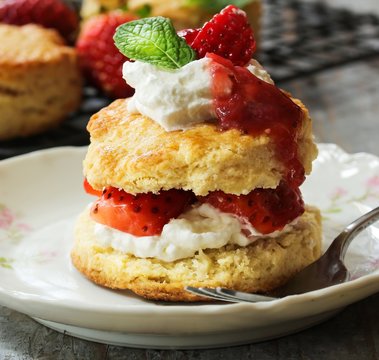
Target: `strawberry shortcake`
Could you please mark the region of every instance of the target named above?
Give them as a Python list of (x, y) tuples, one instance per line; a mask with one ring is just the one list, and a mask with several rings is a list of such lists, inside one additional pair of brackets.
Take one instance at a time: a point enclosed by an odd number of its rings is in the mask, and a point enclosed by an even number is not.
[(96, 198), (79, 217), (76, 227), (72, 259), (77, 269), (96, 283), (114, 289), (128, 289), (148, 299), (175, 301), (194, 301), (202, 299), (185, 291), (185, 286), (223, 287), (252, 292), (267, 292), (283, 284), (296, 273), (319, 257), (321, 249), (321, 227), (319, 210), (304, 204), (299, 188), (311, 170), (317, 151), (313, 138), (311, 119), (304, 105), (277, 87), (263, 67), (252, 57), (255, 47), (254, 36), (243, 11), (232, 5), (222, 10), (200, 29), (182, 31), (177, 35), (170, 21), (161, 17), (138, 20), (120, 26), (115, 35), (115, 43), (122, 53), (134, 62), (124, 63), (123, 77), (136, 90), (132, 98), (118, 100), (92, 117), (88, 125), (91, 141), (84, 163), (85, 190)]

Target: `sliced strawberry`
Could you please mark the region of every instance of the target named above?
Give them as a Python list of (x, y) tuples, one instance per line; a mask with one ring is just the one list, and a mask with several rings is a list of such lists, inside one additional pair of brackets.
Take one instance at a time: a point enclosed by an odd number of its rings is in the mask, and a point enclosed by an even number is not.
[(133, 15), (119, 11), (112, 12), (96, 16), (87, 21), (84, 25), (79, 35), (76, 46), (81, 66), (85, 75), (90, 82), (105, 94), (112, 98), (124, 98), (132, 96), (134, 91), (125, 81), (122, 76), (122, 67), (127, 58), (121, 54), (114, 44), (113, 38), (116, 28), (124, 23), (138, 19)]
[(114, 188), (108, 188), (103, 193), (100, 199), (95, 202), (91, 209), (91, 216), (94, 221), (136, 236), (144, 236), (159, 235), (164, 225), (168, 223), (170, 219), (178, 217), (195, 199), (194, 194), (188, 191), (174, 189), (166, 191), (162, 191), (158, 194), (151, 193), (134, 195), (129, 194), (122, 190)]
[(85, 190), (88, 194), (100, 197), (102, 195), (102, 191), (96, 190), (90, 185), (86, 178), (84, 178), (83, 183), (84, 190)]
[(0, 22), (16, 25), (24, 25), (30, 23), (35, 23), (47, 28), (52, 28), (58, 31), (66, 40), (71, 41), (79, 25), (79, 18), (74, 10), (62, 1), (60, 0), (2, 0), (0, 3)]
[(247, 19), (246, 13), (233, 5), (229, 5), (222, 10), (219, 14), (217, 14), (201, 28), (196, 37), (192, 40), (194, 33), (188, 33), (184, 36), (187, 42), (193, 40), (189, 45), (198, 53), (199, 58), (203, 58), (208, 53), (214, 53), (232, 61), (234, 65), (242, 66), (248, 63), (252, 57), (256, 47), (256, 43), (254, 38), (253, 31), (250, 26)]
[(203, 202), (208, 203), (224, 212), (233, 214), (240, 218), (242, 223), (248, 222), (258, 231), (263, 234), (268, 234), (276, 230), (280, 230), (285, 226), (304, 212), (304, 204), (299, 189), (289, 187), (285, 182), (281, 182), (279, 186), (275, 189), (256, 189), (246, 195), (234, 195), (226, 194), (220, 191), (213, 192), (200, 200)]

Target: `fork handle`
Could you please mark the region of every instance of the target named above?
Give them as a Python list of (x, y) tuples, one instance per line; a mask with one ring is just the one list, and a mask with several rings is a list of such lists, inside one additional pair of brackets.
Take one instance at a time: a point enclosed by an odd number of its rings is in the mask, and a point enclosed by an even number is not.
[(339, 260), (343, 261), (347, 250), (352, 241), (360, 232), (379, 220), (379, 207), (376, 208), (365, 214), (360, 217), (353, 222), (348, 225), (335, 239), (329, 248), (327, 253), (332, 254), (339, 254)]

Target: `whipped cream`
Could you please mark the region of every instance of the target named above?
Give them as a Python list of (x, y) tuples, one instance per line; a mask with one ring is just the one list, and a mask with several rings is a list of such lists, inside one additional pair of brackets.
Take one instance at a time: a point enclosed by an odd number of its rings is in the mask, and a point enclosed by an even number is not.
[(95, 226), (95, 235), (97, 243), (104, 247), (110, 247), (121, 252), (133, 255), (140, 258), (155, 258), (163, 261), (170, 262), (181, 259), (194, 256), (198, 251), (205, 249), (220, 248), (228, 244), (235, 244), (241, 246), (247, 246), (262, 236), (269, 237), (275, 237), (282, 233), (291, 229), (292, 225), (288, 225), (281, 231), (276, 231), (268, 235), (263, 235), (255, 231), (250, 226), (248, 230), (252, 233), (248, 238), (241, 232), (241, 228), (245, 228), (236, 217), (230, 214), (224, 213), (208, 204), (203, 204), (189, 210), (176, 219), (172, 219), (169, 223), (164, 226), (160, 236), (153, 236), (137, 237), (132, 235), (109, 227), (98, 223)]
[[(140, 113), (152, 119), (162, 126), (166, 131), (185, 130), (199, 123), (203, 123), (216, 118), (212, 92), (212, 76), (211, 67), (214, 60), (206, 57), (189, 63), (177, 70), (164, 70), (150, 64), (141, 62), (126, 62), (123, 66), (123, 76), (127, 83), (135, 89), (135, 93), (128, 103), (128, 110), (133, 113)], [(246, 67), (249, 71), (262, 80), (272, 84), (273, 82), (270, 76), (256, 60), (252, 60)], [(222, 90), (227, 94), (231, 92), (232, 82)]]
[(126, 62), (123, 67), (123, 76), (127, 83), (135, 89), (135, 94), (128, 103), (128, 110), (135, 113), (138, 112), (152, 119), (161, 125), (166, 131), (170, 131), (189, 128), (197, 123), (206, 121), (216, 117), (215, 115), (212, 103), (212, 94), (211, 90), (212, 80), (210, 69), (211, 59), (207, 58), (203, 58), (189, 63), (177, 70), (163, 70), (153, 65), (141, 62)]

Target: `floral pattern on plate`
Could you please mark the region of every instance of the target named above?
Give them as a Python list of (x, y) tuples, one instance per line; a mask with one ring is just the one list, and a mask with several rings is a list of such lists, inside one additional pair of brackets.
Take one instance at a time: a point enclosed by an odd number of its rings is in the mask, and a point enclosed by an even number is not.
[[(18, 243), (26, 234), (32, 230), (32, 228), (30, 225), (23, 221), (22, 216), (13, 211), (7, 206), (0, 203), (0, 242)], [(0, 251), (0, 268), (8, 269), (12, 269), (12, 264), (14, 259), (2, 256)]]
[(32, 230), (32, 228), (30, 225), (23, 221), (21, 216), (13, 211), (5, 205), (0, 203), (0, 240), (5, 239), (3, 240), (19, 241), (24, 237), (26, 233)]
[[(0, 304), (48, 321), (48, 326), (99, 341), (136, 346), (152, 347), (179, 346), (187, 347), (223, 345), (266, 339), (292, 332), (321, 321), (345, 306), (379, 291), (379, 225), (375, 224), (363, 232), (352, 242), (346, 257), (346, 262), (354, 280), (340, 285), (300, 295), (287, 297), (267, 303), (226, 305), (222, 304), (165, 304), (147, 301), (126, 291), (114, 291), (94, 285), (75, 270), (71, 264), (70, 257), (75, 219), (92, 199), (82, 191), (82, 161), (87, 148), (68, 148), (51, 149), (0, 162), (0, 169), (8, 176), (0, 178), (1, 225), (0, 230), (0, 272), (7, 272), (5, 276), (0, 276)], [(333, 144), (320, 144), (318, 158), (314, 163), (313, 171), (302, 187), (305, 202), (320, 208), (323, 216), (324, 248), (349, 223), (364, 213), (379, 205), (379, 158), (369, 154), (348, 154)], [(23, 179), (23, 174), (28, 169), (28, 179)], [(75, 326), (69, 328), (62, 324)]]

